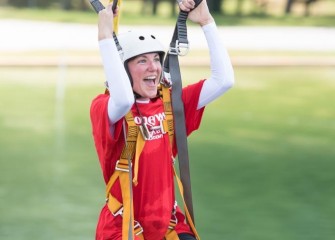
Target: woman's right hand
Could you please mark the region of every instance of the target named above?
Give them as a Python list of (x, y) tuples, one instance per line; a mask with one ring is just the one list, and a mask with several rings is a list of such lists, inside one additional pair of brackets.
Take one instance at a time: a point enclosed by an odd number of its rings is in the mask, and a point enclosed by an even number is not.
[(99, 41), (107, 38), (113, 38), (113, 20), (118, 14), (118, 7), (113, 14), (112, 8), (112, 4), (108, 4), (106, 8), (100, 11), (98, 15), (99, 18), (98, 23), (98, 39)]

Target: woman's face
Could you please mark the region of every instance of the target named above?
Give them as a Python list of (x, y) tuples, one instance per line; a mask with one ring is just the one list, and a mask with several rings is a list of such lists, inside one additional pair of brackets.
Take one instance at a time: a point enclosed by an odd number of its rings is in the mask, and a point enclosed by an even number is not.
[(156, 97), (157, 93), (157, 87), (159, 83), (162, 71), (162, 65), (161, 67), (160, 57), (158, 53), (147, 53), (135, 57), (128, 62), (128, 69), (132, 78), (133, 82), (133, 90), (137, 93), (144, 98), (152, 98)]

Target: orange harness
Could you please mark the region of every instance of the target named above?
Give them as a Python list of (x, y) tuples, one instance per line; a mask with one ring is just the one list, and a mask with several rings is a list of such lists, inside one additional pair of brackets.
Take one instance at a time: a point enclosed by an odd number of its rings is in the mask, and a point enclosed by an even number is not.
[[(115, 216), (122, 215), (122, 240), (126, 240), (133, 239), (135, 235), (142, 240), (144, 240), (143, 234), (143, 229), (140, 224), (134, 218), (132, 192), (132, 184), (136, 185), (139, 163), (139, 158), (145, 144), (145, 129), (135, 124), (132, 112), (130, 110), (125, 117), (128, 127), (126, 142), (121, 154), (120, 159), (116, 162), (115, 170), (106, 186), (106, 201), (109, 209), (114, 217)], [(160, 85), (159, 88), (159, 94), (163, 100), (165, 115), (166, 116), (163, 122), (163, 130), (169, 134), (170, 145), (172, 144), (174, 139), (173, 116), (172, 111), (170, 91), (168, 87)], [(190, 226), (197, 239), (197, 240), (201, 240), (196, 230), (183, 198), (183, 187), (174, 167), (173, 165), (174, 172), (184, 205), (185, 213), (188, 223)], [(175, 229), (177, 223), (177, 219), (175, 215), (176, 208), (176, 204), (175, 204), (169, 226), (166, 233), (165, 238), (167, 240), (177, 240), (179, 239)], [(119, 179), (122, 195), (123, 203), (119, 202), (110, 192), (113, 185), (117, 179)], [(134, 164), (134, 175), (132, 178), (132, 164)]]

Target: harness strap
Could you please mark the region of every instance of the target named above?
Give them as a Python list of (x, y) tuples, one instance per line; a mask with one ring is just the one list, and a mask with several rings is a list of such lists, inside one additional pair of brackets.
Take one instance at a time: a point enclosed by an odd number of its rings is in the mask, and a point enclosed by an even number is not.
[[(134, 164), (134, 179), (131, 180), (135, 183), (137, 183), (137, 174), (139, 162), (139, 157), (142, 150), (144, 146), (145, 142), (142, 136), (139, 132), (138, 126), (135, 124), (131, 110), (126, 114), (125, 118), (128, 124), (128, 130), (126, 143), (121, 153), (120, 160), (117, 161), (115, 168), (115, 170), (106, 186), (106, 196), (108, 207), (113, 215), (116, 216), (117, 213), (122, 215), (123, 219), (122, 228), (122, 240), (127, 240), (134, 235), (133, 206), (132, 198), (131, 194), (131, 181), (130, 176), (132, 169), (131, 163), (135, 153), (136, 152)], [(119, 178), (121, 188), (122, 198), (123, 203), (121, 203), (114, 197), (110, 193), (111, 188), (115, 182)]]
[[(119, 11), (118, 15), (113, 18), (113, 28), (115, 33), (117, 34), (118, 32), (119, 22), (121, 11)], [(113, 12), (115, 12), (116, 8), (121, 6), (122, 2), (122, 0), (111, 0), (108, 2), (113, 2), (112, 7)]]
[[(178, 55), (186, 55), (186, 53), (181, 50), (185, 47), (188, 51), (188, 46), (186, 22), (188, 16), (188, 12), (180, 11), (177, 21), (172, 39), (170, 44), (170, 48), (164, 62), (164, 71), (170, 75), (172, 82), (172, 100), (173, 112), (175, 120), (174, 125), (176, 137), (176, 143), (177, 147), (181, 182), (185, 188), (183, 192), (183, 196), (185, 200), (185, 205), (189, 211), (190, 219), (194, 222), (193, 206), (191, 189), (191, 185), (189, 165), (189, 160), (187, 142), (187, 137), (185, 121), (184, 108), (182, 100), (182, 83)], [(195, 0), (196, 7), (200, 4), (202, 0)]]
[[(106, 199), (107, 205), (113, 216), (121, 215), (123, 217), (122, 228), (122, 240), (127, 240), (135, 234), (140, 238), (144, 240), (143, 233), (142, 235), (143, 229), (138, 222), (132, 220), (133, 212), (133, 205), (130, 187), (130, 182), (129, 178), (132, 168), (131, 164), (134, 157), (134, 177), (132, 181), (135, 186), (138, 183), (137, 178), (138, 178), (139, 158), (145, 144), (145, 140), (138, 126), (135, 124), (132, 112), (131, 110), (124, 116), (128, 126), (126, 143), (121, 153), (120, 159), (116, 162), (115, 169), (106, 186)], [(171, 103), (170, 91), (168, 87), (162, 87), (160, 84), (159, 89), (159, 93), (163, 100), (165, 115), (165, 119), (163, 122), (163, 131), (168, 133), (170, 143), (172, 143), (174, 138), (173, 117)], [(119, 202), (110, 192), (111, 189), (115, 182), (119, 178), (120, 183), (123, 203)], [(169, 225), (169, 234), (173, 230)], [(128, 231), (127, 226), (131, 226), (131, 231)]]
[(192, 220), (191, 216), (184, 198), (184, 190), (183, 185), (178, 175), (174, 166), (173, 167), (174, 174), (176, 178), (176, 179), (181, 195), (182, 201), (183, 199), (184, 208), (187, 220), (189, 225), (190, 225), (191, 229), (195, 236), (197, 240), (200, 240), (200, 238), (199, 234), (198, 234), (193, 221)]
[(162, 84), (160, 84), (158, 88), (159, 94), (162, 97), (164, 106), (165, 118), (166, 121), (163, 121), (163, 128), (165, 132), (167, 131), (169, 135), (170, 145), (171, 146), (173, 146), (174, 138), (174, 124), (172, 108), (171, 99), (170, 88), (168, 87), (162, 86)]
[(179, 238), (177, 232), (173, 229), (168, 229), (167, 233), (165, 235), (165, 240), (179, 240)]

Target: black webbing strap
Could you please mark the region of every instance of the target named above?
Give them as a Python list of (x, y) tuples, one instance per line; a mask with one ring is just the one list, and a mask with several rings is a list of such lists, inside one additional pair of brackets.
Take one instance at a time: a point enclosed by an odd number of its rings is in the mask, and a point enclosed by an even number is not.
[(169, 53), (172, 54), (182, 55), (186, 55), (187, 52), (182, 52), (182, 48), (184, 48), (188, 51), (188, 44), (189, 44), (187, 36), (187, 30), (186, 21), (188, 16), (188, 12), (182, 11), (180, 11), (177, 20), (173, 35), (172, 40), (170, 44), (170, 48)]
[[(194, 217), (191, 184), (191, 180), (189, 166), (189, 160), (187, 138), (186, 127), (185, 122), (184, 107), (182, 99), (182, 83), (179, 62), (178, 55), (186, 55), (187, 52), (183, 51), (184, 50), (188, 51), (188, 45), (186, 21), (188, 16), (188, 12), (180, 11), (174, 31), (174, 33), (170, 45), (169, 51), (164, 62), (164, 70), (170, 77), (172, 81), (172, 102), (174, 118), (174, 124), (176, 144), (178, 152), (178, 157), (180, 177), (184, 190), (184, 197), (187, 208), (194, 224)], [(202, 0), (196, 0), (196, 7), (200, 4)]]

